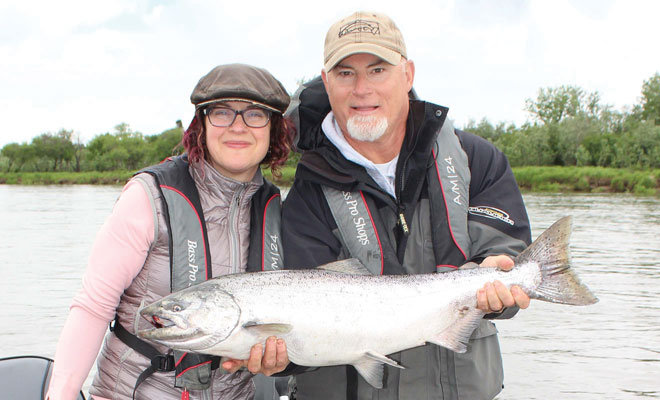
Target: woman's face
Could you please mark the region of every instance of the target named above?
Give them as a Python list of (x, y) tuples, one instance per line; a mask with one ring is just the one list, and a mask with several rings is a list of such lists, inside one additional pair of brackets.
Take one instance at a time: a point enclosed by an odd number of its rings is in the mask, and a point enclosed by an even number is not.
[[(204, 119), (206, 131), (206, 142), (211, 163), (215, 169), (225, 176), (243, 182), (252, 180), (261, 162), (265, 157), (269, 148), (271, 120), (265, 126), (258, 128), (248, 127), (241, 115), (237, 115), (232, 124), (226, 127), (220, 127), (212, 125), (207, 114)], [(212, 105), (207, 112), (212, 112), (211, 108), (225, 107), (240, 111), (256, 107), (249, 103), (237, 101), (231, 101)], [(220, 110), (221, 113), (227, 110)]]

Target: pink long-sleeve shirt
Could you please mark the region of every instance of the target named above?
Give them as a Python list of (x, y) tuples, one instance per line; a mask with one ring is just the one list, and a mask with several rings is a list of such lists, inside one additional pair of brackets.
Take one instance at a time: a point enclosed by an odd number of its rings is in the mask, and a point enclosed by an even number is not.
[(88, 265), (82, 281), (82, 288), (74, 298), (57, 346), (53, 372), (47, 398), (51, 400), (70, 399), (76, 398), (97, 356), (110, 321), (114, 319), (117, 306), (125, 289), (128, 288), (141, 269), (147, 256), (150, 245), (154, 238), (154, 221), (150, 202), (147, 194), (141, 184), (132, 180), (124, 188), (110, 215), (98, 233), (91, 251)]
[[(124, 296), (134, 288), (135, 280), (140, 277), (153, 243), (159, 241), (160, 236), (166, 234), (165, 221), (161, 217), (155, 222), (151, 201), (150, 189), (142, 185), (141, 181), (148, 185), (156, 183), (146, 175), (139, 180), (132, 180), (124, 188), (110, 215), (99, 232), (92, 248), (87, 269), (83, 277), (82, 289), (74, 298), (57, 347), (54, 368), (48, 395), (51, 400), (74, 399), (83, 384), (100, 349), (109, 323), (114, 317)], [(245, 271), (249, 252), (251, 199), (263, 183), (263, 177), (258, 172), (250, 182), (240, 182), (222, 175), (207, 162), (188, 167), (198, 191), (208, 234), (208, 244), (212, 260), (212, 276)], [(248, 398), (251, 389), (248, 372), (227, 375), (220, 373), (214, 374), (213, 394), (225, 398)], [(93, 384), (92, 390), (105, 394), (113, 391), (126, 397), (132, 389), (126, 386), (126, 382), (110, 382), (117, 377), (99, 374)], [(162, 291), (169, 288), (168, 279), (152, 279), (154, 286), (146, 289)], [(155, 270), (170, 271), (165, 265), (159, 265), (163, 260), (151, 260), (149, 266)], [(172, 385), (172, 389), (162, 393), (161, 398), (176, 398), (176, 390)], [(129, 364), (137, 362), (141, 357), (130, 354), (124, 361)], [(151, 386), (144, 389), (152, 398), (159, 389)], [(105, 358), (99, 360), (108, 368), (108, 355), (103, 352)], [(104, 370), (111, 374), (119, 371)], [(129, 308), (137, 305), (124, 304)], [(119, 384), (113, 389), (109, 385)]]

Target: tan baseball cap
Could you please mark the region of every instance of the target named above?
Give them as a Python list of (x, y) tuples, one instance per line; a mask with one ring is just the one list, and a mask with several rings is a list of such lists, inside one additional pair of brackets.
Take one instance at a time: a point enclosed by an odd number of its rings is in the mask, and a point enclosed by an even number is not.
[(407, 58), (405, 45), (402, 34), (393, 21), (386, 15), (373, 12), (358, 11), (342, 19), (331, 26), (327, 33), (324, 48), (324, 67), (326, 72), (331, 70), (342, 60), (351, 55), (359, 53), (370, 53), (393, 65), (397, 65), (402, 57)]

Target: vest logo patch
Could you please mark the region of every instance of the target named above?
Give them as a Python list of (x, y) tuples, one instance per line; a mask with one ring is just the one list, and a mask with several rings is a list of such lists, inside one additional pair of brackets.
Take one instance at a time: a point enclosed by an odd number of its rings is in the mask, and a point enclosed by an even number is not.
[(457, 205), (462, 205), (462, 196), (460, 192), (460, 188), (459, 184), (460, 182), (459, 177), (456, 172), (456, 168), (453, 164), (453, 160), (451, 156), (447, 156), (444, 160), (446, 164), (446, 171), (448, 180), (451, 185), (450, 191), (455, 195), (453, 199), (454, 203), (459, 204)]
[(350, 215), (353, 216), (352, 221), (355, 227), (356, 231), (356, 237), (362, 246), (368, 245), (370, 242), (367, 233), (365, 229), (366, 221), (364, 217), (359, 216), (360, 212), (357, 208), (358, 200), (354, 199), (350, 192), (342, 191), (343, 197), (348, 208)]
[(514, 225), (514, 221), (510, 219), (509, 214), (499, 209), (493, 207), (485, 206), (475, 206), (468, 209), (469, 214), (476, 215), (492, 219), (500, 220), (510, 225)]
[(192, 286), (196, 281), (197, 277), (196, 275), (199, 269), (196, 263), (196, 254), (197, 242), (195, 241), (188, 240), (188, 263), (189, 271), (188, 275), (189, 281), (188, 286)]

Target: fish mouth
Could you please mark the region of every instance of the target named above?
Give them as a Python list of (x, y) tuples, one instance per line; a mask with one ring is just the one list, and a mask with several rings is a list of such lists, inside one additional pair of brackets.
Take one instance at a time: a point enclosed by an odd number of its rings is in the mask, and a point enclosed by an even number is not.
[(184, 343), (207, 336), (198, 328), (192, 327), (182, 318), (175, 316), (167, 316), (160, 314), (154, 314), (150, 316), (143, 315), (151, 324), (151, 328), (142, 329), (137, 331), (137, 336), (141, 338), (153, 341), (173, 347), (173, 344), (180, 343)]
[(205, 332), (201, 329), (197, 328), (182, 328), (178, 326), (172, 321), (166, 318), (158, 317), (152, 319), (152, 323), (153, 327), (136, 331), (139, 338), (154, 342), (175, 350), (201, 352), (215, 344), (218, 340), (215, 335)]
[(152, 320), (151, 322), (154, 327), (158, 329), (172, 327), (170, 326), (175, 326), (175, 323), (171, 320), (167, 318), (163, 317), (160, 317), (156, 315), (152, 315)]

